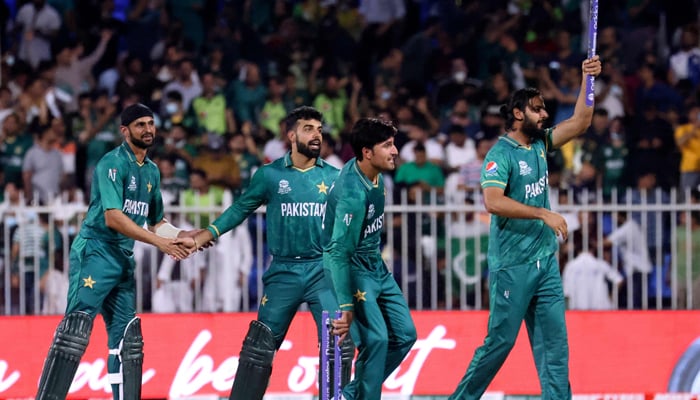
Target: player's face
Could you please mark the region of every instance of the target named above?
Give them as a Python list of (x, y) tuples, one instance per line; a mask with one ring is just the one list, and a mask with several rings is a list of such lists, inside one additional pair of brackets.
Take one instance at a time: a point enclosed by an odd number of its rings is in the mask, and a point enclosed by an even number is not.
[(374, 145), (369, 155), (369, 159), (373, 167), (374, 167), (381, 171), (390, 171), (396, 169), (396, 163), (395, 161), (398, 155), (398, 151), (394, 143), (394, 139), (393, 137)]
[(294, 137), (292, 138), (296, 147), (296, 151), (309, 158), (316, 158), (320, 155), (322, 139), (322, 125), (320, 121), (316, 120), (298, 120), (294, 132)]
[(142, 149), (147, 149), (154, 144), (156, 130), (154, 120), (152, 117), (141, 117), (127, 126), (129, 142), (135, 146)]
[(538, 96), (531, 99), (530, 100), (524, 114), (524, 118), (521, 129), (524, 134), (533, 139), (544, 138), (544, 132), (543, 127), (544, 121), (548, 118), (548, 114), (545, 108), (543, 97)]

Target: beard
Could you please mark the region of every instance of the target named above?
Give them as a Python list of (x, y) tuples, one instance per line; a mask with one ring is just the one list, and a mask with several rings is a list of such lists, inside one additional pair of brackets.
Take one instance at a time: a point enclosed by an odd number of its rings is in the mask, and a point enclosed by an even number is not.
[(296, 142), (297, 147), (297, 151), (301, 154), (309, 158), (318, 158), (320, 154), (320, 141), (313, 141), (311, 142), (318, 143), (318, 149), (311, 149), (308, 145), (303, 143), (298, 140)]
[(545, 130), (538, 128), (536, 121), (528, 119), (529, 118), (525, 117), (521, 129), (522, 132), (533, 141), (540, 139), (545, 139)]
[(154, 143), (154, 139), (152, 139), (150, 143), (147, 143), (140, 139), (134, 136), (130, 129), (129, 130), (129, 134), (131, 143), (135, 146), (141, 149), (147, 149), (151, 147)]

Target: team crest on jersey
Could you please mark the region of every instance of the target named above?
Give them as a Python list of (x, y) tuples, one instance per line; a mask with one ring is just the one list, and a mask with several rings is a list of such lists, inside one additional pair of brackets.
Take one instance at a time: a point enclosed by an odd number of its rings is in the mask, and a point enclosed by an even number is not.
[(497, 173), (498, 167), (497, 163), (493, 161), (489, 161), (486, 166), (485, 169), (485, 173), (490, 176), (494, 175)]
[(278, 194), (286, 194), (290, 192), (292, 190), (287, 180), (280, 180), (279, 183)]
[(115, 168), (113, 168), (108, 170), (108, 177), (114, 182), (116, 179), (117, 169)]
[(528, 175), (532, 172), (532, 168), (524, 161), (519, 161), (519, 166), (520, 170), (519, 174), (522, 176)]
[(370, 204), (368, 208), (367, 214), (367, 218), (368, 220), (372, 218), (373, 217), (375, 212), (375, 208), (374, 204)]
[(132, 174), (129, 186), (126, 188), (130, 191), (134, 191), (137, 189), (136, 180), (134, 176)]

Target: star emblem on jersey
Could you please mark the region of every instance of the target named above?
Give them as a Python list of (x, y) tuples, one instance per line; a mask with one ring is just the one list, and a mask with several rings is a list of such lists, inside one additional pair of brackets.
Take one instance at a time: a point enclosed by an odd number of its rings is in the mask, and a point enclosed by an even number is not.
[(355, 294), (353, 294), (353, 296), (357, 302), (366, 301), (366, 295), (367, 291), (363, 292), (358, 289), (357, 290)]
[(319, 190), (319, 193), (327, 194), (328, 187), (327, 187), (323, 181), (320, 183), (322, 184), (316, 185)]
[(93, 285), (97, 282), (93, 280), (91, 276), (86, 277), (88, 278), (83, 278), (84, 283), (83, 287), (89, 287), (90, 289), (94, 289)]
[(266, 294), (264, 294), (261, 300), (261, 305), (264, 306), (265, 306), (269, 299), (268, 298)]
[(540, 150), (540, 154), (539, 155), (542, 159), (546, 160), (546, 158), (544, 150)]
[(147, 190), (150, 194), (150, 192), (152, 188), (152, 184), (149, 182), (147, 185)]

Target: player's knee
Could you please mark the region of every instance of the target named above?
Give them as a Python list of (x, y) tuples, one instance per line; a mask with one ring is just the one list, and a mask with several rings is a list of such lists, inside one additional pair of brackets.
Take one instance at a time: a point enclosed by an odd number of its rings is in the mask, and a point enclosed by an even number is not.
[(260, 321), (255, 320), (250, 323), (249, 330), (244, 341), (241, 352), (239, 362), (242, 363), (249, 363), (256, 366), (265, 367), (271, 366), (274, 355), (277, 348), (277, 341), (269, 327)]
[(135, 317), (127, 324), (117, 349), (110, 349), (110, 354), (117, 357), (112, 366), (112, 371), (108, 375), (108, 379), (109, 383), (118, 386), (119, 399), (130, 400), (140, 399), (142, 382), (142, 370), (144, 355), (143, 349), (144, 345), (140, 318)]
[(399, 341), (402, 348), (411, 348), (417, 339), (417, 332), (415, 326), (411, 325), (411, 326), (406, 328), (404, 331), (397, 335)]
[(81, 359), (88, 345), (93, 324), (93, 316), (83, 312), (69, 312), (61, 321), (56, 329), (54, 339), (45, 362), (40, 380), (36, 398), (40, 400), (65, 398), (79, 365)]
[(350, 338), (346, 338), (341, 344), (341, 359), (343, 363), (350, 362), (354, 359), (355, 353), (355, 346), (353, 342)]
[(54, 346), (57, 352), (79, 358), (83, 355), (88, 345), (93, 325), (93, 318), (89, 314), (82, 312), (73, 312), (65, 316), (59, 324), (56, 330), (54, 341)]
[(123, 363), (130, 362), (134, 362), (141, 363), (143, 359), (144, 355), (143, 351), (144, 343), (142, 334), (140, 318), (136, 317), (127, 325), (127, 327), (124, 334), (121, 355), (122, 361)]

